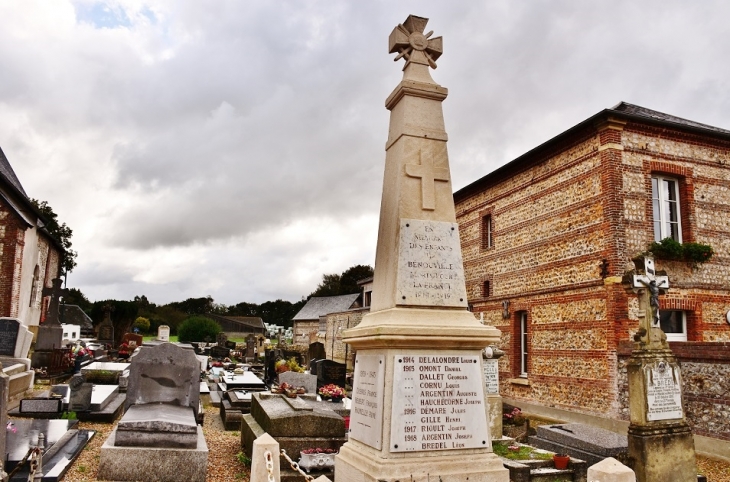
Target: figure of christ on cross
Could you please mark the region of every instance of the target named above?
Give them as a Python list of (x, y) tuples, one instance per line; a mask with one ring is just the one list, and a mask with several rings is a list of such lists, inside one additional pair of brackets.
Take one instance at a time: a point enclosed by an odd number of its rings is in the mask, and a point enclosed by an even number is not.
[(448, 182), (450, 177), (448, 168), (435, 168), (432, 154), (424, 156), (422, 150), (419, 149), (418, 155), (420, 164), (405, 164), (405, 173), (410, 177), (421, 179), (422, 209), (434, 211), (436, 207), (435, 186), (436, 181)]

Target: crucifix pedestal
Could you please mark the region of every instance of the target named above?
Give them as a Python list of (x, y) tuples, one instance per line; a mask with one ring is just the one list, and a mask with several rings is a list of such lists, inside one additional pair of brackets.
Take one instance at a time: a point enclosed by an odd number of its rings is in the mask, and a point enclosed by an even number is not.
[(669, 279), (665, 276), (656, 276), (653, 259), (647, 256), (644, 260), (644, 273), (633, 276), (633, 287), (639, 295), (640, 307), (640, 327), (634, 338), (635, 346), (627, 367), (629, 387), (630, 422), (628, 434), (628, 444), (630, 464), (635, 473), (638, 482), (670, 481), (677, 482), (695, 482), (697, 478), (693, 438), (684, 413), (681, 389), (681, 373), (679, 365), (670, 348), (660, 327), (659, 296), (661, 290), (669, 288)]

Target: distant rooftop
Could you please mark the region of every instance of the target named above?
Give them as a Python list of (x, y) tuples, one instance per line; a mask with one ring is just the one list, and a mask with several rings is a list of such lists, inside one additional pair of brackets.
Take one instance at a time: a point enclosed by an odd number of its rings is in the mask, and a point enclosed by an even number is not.
[(350, 310), (360, 296), (359, 292), (354, 294), (326, 297), (312, 297), (293, 318), (293, 321), (310, 320), (318, 320), (320, 316)]

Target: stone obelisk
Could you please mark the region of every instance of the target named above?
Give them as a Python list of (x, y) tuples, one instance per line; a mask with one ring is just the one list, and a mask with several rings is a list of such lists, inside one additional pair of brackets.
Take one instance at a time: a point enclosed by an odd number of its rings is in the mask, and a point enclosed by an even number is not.
[(405, 59), (403, 79), (386, 101), (386, 108), (391, 110), (371, 310), (357, 327), (346, 331), (342, 339), (357, 350), (349, 440), (336, 458), (336, 478), (338, 482), (415, 481), (471, 482), (508, 481), (508, 472), (492, 452), (482, 368), (482, 348), (499, 341), (500, 331), (480, 324), (468, 310), (458, 226), (456, 222), (442, 108), (448, 90), (434, 82), (429, 72), (442, 52), (442, 39), (424, 31), (428, 19), (410, 16), (393, 30), (389, 40), (390, 52), (398, 54), (395, 60)]
[(656, 275), (653, 257), (644, 257), (643, 262), (643, 273), (633, 276), (633, 287), (639, 295), (640, 307), (640, 327), (634, 338), (634, 348), (627, 366), (629, 389), (630, 423), (628, 433), (629, 466), (635, 471), (637, 482), (671, 481), (676, 482), (692, 482), (697, 480), (694, 443), (690, 428), (686, 420), (681, 391), (682, 387), (680, 367), (667, 342), (659, 321), (659, 294), (670, 286), (668, 277)]

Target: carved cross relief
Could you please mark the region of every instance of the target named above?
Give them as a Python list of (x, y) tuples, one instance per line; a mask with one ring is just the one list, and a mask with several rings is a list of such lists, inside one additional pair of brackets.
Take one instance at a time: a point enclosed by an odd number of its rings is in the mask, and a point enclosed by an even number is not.
[(405, 172), (408, 176), (421, 179), (422, 210), (435, 210), (436, 205), (435, 186), (436, 181), (448, 182), (450, 178), (449, 168), (440, 168), (434, 167), (434, 162), (433, 155), (429, 154), (424, 155), (422, 150), (419, 149), (418, 155), (419, 159), (419, 164), (405, 164)]

